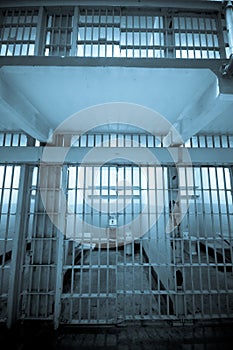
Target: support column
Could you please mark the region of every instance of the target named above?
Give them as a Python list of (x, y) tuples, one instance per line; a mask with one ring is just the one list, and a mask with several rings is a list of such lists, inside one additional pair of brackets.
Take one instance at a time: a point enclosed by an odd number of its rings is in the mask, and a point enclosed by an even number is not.
[[(47, 201), (44, 204), (47, 210), (51, 210), (55, 213), (56, 217), (51, 216), (51, 213), (48, 212), (50, 219), (55, 227), (56, 244), (55, 265), (55, 284), (54, 307), (54, 315), (53, 319), (54, 329), (57, 329), (59, 326), (61, 310), (61, 299), (63, 284), (63, 270), (64, 260), (68, 254), (67, 241), (65, 236), (66, 228), (66, 204), (62, 198), (62, 196), (66, 196), (67, 178), (68, 171), (67, 166), (63, 164), (59, 164), (54, 167), (49, 164), (41, 167), (42, 182), (41, 184), (43, 188), (43, 179), (45, 180), (45, 190), (46, 192), (44, 198)], [(56, 146), (70, 147), (71, 142), (71, 135), (55, 135), (54, 140)], [(52, 181), (47, 182), (48, 177)], [(42, 190), (42, 196), (43, 194), (43, 189)]]
[(221, 68), (223, 78), (224, 77), (231, 78), (233, 74), (233, 6), (231, 1), (228, 1), (225, 11), (226, 24), (227, 30), (228, 40), (229, 48), (229, 52), (228, 57), (229, 55), (229, 60), (228, 64), (224, 64)]
[(168, 172), (169, 194), (169, 201), (170, 223), (170, 227), (172, 228), (171, 235), (171, 243), (172, 255), (171, 263), (174, 264), (173, 278), (174, 280), (173, 284), (176, 292), (174, 299), (173, 297), (174, 309), (177, 317), (183, 318), (184, 314), (183, 278), (182, 271), (179, 267), (176, 267), (177, 264), (182, 264), (182, 250), (183, 248), (181, 238), (180, 225), (181, 205), (179, 197), (179, 174), (176, 166), (168, 168)]
[(167, 46), (165, 54), (166, 56), (166, 58), (175, 58), (174, 38), (173, 20), (173, 17), (170, 15), (166, 15), (165, 18), (165, 23), (166, 31), (165, 38), (165, 42)]
[[(55, 294), (54, 317), (54, 329), (57, 329), (59, 326), (61, 310), (61, 297), (63, 286), (63, 270), (64, 260), (66, 256), (66, 252), (65, 245), (67, 242), (65, 235), (66, 229), (66, 209), (62, 204), (59, 196), (57, 203), (59, 215), (59, 228), (55, 231), (57, 231), (56, 262), (56, 279)], [(60, 188), (59, 193), (66, 189), (67, 185), (67, 172), (68, 174), (67, 166), (63, 166), (60, 170), (61, 181), (60, 182)]]
[(35, 56), (43, 56), (44, 54), (45, 35), (46, 22), (46, 18), (45, 9), (42, 5), (39, 9), (38, 19), (37, 28), (37, 32), (35, 44)]
[(79, 14), (79, 10), (78, 6), (75, 6), (74, 10), (74, 14), (73, 29), (72, 43), (71, 52), (71, 56), (77, 56), (77, 48), (78, 30), (78, 26), (79, 20), (78, 22)]
[(231, 1), (228, 1), (225, 11), (226, 21), (227, 32), (228, 36), (229, 50), (229, 58), (233, 53), (233, 6)]
[[(36, 229), (37, 235), (34, 247), (34, 258), (38, 261), (40, 265), (36, 271), (34, 271), (34, 277), (37, 270), (37, 278), (40, 279), (38, 286), (40, 293), (46, 290), (49, 294), (53, 293), (54, 297), (48, 299), (43, 303), (44, 309), (41, 313), (49, 317), (49, 310), (53, 310), (53, 320), (55, 330), (59, 325), (61, 303), (62, 281), (63, 254), (65, 213), (61, 211), (60, 198), (63, 184), (62, 181), (62, 165), (50, 165), (45, 164), (40, 166), (40, 178), (39, 187), (42, 198), (39, 199), (38, 211)], [(50, 266), (48, 272), (46, 264)], [(42, 274), (45, 278), (40, 278)], [(53, 281), (53, 285), (49, 282), (49, 281)], [(63, 231), (62, 233), (61, 227), (63, 227)], [(48, 257), (46, 262), (46, 256)]]

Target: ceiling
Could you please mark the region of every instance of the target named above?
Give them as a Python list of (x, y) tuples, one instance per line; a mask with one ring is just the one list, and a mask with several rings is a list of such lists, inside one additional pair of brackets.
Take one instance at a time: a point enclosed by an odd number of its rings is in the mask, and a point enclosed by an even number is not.
[[(218, 79), (210, 69), (193, 69), (118, 67), (97, 67), (19, 66), (3, 66), (0, 70), (1, 83), (0, 88), (0, 129), (5, 130), (22, 130), (43, 141), (57, 128), (68, 119), (75, 114), (77, 122), (76, 129), (82, 131), (90, 127), (107, 128), (111, 132), (111, 126), (115, 123), (128, 124), (130, 129), (144, 126), (140, 124), (145, 118), (143, 110), (136, 116), (134, 109), (128, 108), (126, 113), (116, 109), (113, 117), (109, 119), (104, 108), (101, 115), (88, 113), (94, 106), (114, 104), (128, 104), (132, 107), (136, 105), (149, 109), (161, 115), (167, 122), (167, 130), (163, 130), (159, 122), (150, 120), (151, 127), (153, 132), (168, 132), (168, 125), (174, 125), (185, 140), (196, 133), (233, 133), (233, 120), (232, 116), (233, 104), (233, 95), (219, 94)], [(90, 118), (96, 119), (93, 124), (87, 123)], [(127, 130), (127, 124), (123, 129)], [(85, 114), (80, 113), (85, 110)]]

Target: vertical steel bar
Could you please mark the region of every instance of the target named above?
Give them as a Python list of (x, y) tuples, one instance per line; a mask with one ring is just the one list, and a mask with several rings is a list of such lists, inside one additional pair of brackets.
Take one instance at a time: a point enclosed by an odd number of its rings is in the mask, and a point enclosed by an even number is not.
[(44, 48), (45, 42), (45, 37), (46, 20), (45, 11), (44, 7), (41, 6), (39, 9), (38, 16), (38, 20), (36, 28), (36, 35), (35, 42), (34, 55), (37, 56), (44, 54), (45, 50), (45, 46)]
[[(93, 283), (93, 279), (94, 271), (92, 270), (93, 260), (93, 251), (91, 247), (92, 243), (92, 240), (93, 232), (90, 232), (90, 242), (89, 261), (89, 295), (91, 296), (93, 292), (93, 287), (94, 287)], [(87, 174), (88, 182), (86, 185), (86, 188), (88, 192), (89, 190), (89, 186), (91, 186), (91, 194), (93, 194), (93, 168), (92, 166), (88, 166), (87, 168), (88, 176)], [(92, 315), (91, 302), (91, 298), (89, 298), (88, 301), (88, 307), (90, 311), (90, 319)], [(88, 214), (88, 223), (93, 219), (92, 212), (92, 207), (91, 210)], [(91, 223), (92, 225), (92, 220)], [(91, 176), (91, 180), (90, 178)]]
[[(66, 212), (63, 211), (64, 209), (60, 198), (58, 198), (59, 202), (55, 204), (55, 209), (59, 218), (59, 225), (60, 229), (56, 229), (56, 277), (55, 284), (54, 317), (54, 328), (57, 329), (59, 325), (60, 316), (61, 310), (61, 298), (63, 282), (63, 275), (64, 253), (63, 255), (64, 243), (65, 226), (66, 216)], [(68, 180), (68, 170), (67, 166), (61, 167), (57, 166), (55, 171), (58, 173), (56, 175), (57, 179), (56, 187), (60, 194), (66, 192)], [(57, 197), (57, 195), (54, 196)]]
[(220, 57), (218, 58), (226, 58), (226, 49), (224, 39), (224, 32), (222, 24), (221, 13), (219, 12), (215, 19), (216, 23), (216, 26), (218, 45)]
[(208, 31), (207, 24), (208, 17), (203, 17), (204, 29), (203, 29), (205, 36), (205, 45), (206, 49), (205, 49), (207, 53), (207, 57), (208, 59), (211, 58), (210, 55), (209, 45), (208, 38), (207, 29)]
[(70, 54), (72, 46), (72, 40), (73, 22), (73, 14), (67, 13), (65, 17), (66, 21), (63, 22), (65, 22), (64, 33), (63, 32), (64, 38), (64, 50), (63, 55), (66, 56), (70, 56)]
[[(30, 15), (31, 21), (29, 25), (29, 23), (25, 24), (29, 26), (28, 33), (28, 54), (31, 55), (31, 51), (30, 51), (32, 46), (34, 46), (33, 53), (34, 53), (35, 46), (36, 45), (32, 44), (32, 37), (31, 39), (32, 35), (33, 21), (33, 15), (34, 11), (32, 9), (31, 13), (31, 17)], [(28, 15), (27, 17), (29, 17)]]
[(216, 45), (215, 38), (215, 33), (216, 29), (214, 29), (213, 24), (213, 20), (215, 20), (215, 25), (216, 23), (216, 17), (214, 16), (210, 16), (209, 21), (210, 19), (210, 27), (209, 31), (210, 31), (208, 35), (212, 36), (211, 37), (211, 41), (213, 49), (213, 58), (217, 59), (218, 58), (217, 55)]
[(89, 24), (91, 33), (90, 34), (90, 54), (92, 58), (94, 56), (93, 51), (94, 53), (94, 45), (95, 47), (94, 43), (96, 39), (94, 39), (95, 37), (94, 32), (96, 28), (95, 25), (95, 20), (94, 22), (95, 15), (95, 11), (96, 10), (92, 9), (91, 13), (92, 21), (91, 19), (91, 24)]
[(184, 18), (183, 16), (184, 23), (185, 39), (186, 52), (186, 56), (189, 60), (190, 56), (190, 47), (189, 38), (188, 25), (187, 21), (188, 17), (186, 15)]
[(109, 42), (111, 41), (108, 41), (108, 11), (109, 10), (105, 9), (105, 25), (104, 29), (105, 29), (104, 37), (105, 41), (104, 45), (105, 51), (104, 49), (105, 53), (104, 51), (104, 57), (107, 57), (108, 43)]
[[(118, 40), (119, 43), (119, 39), (116, 39), (115, 36), (115, 30), (117, 29), (117, 25), (116, 27), (114, 21), (115, 16), (114, 13), (114, 8), (110, 11), (112, 12), (108, 11), (111, 13), (111, 52), (110, 57), (114, 57), (115, 55), (114, 49), (115, 45), (115, 44)], [(110, 18), (110, 14), (109, 15), (109, 20)], [(117, 13), (116, 11), (116, 15), (117, 17)], [(109, 32), (110, 34), (110, 30), (109, 28)], [(117, 140), (118, 142), (118, 137)]]
[(84, 45), (83, 50), (84, 54), (83, 55), (84, 57), (88, 56), (87, 53), (87, 28), (88, 22), (87, 24), (88, 20), (87, 22), (88, 11), (89, 10), (85, 9), (84, 14), (84, 42), (83, 47)]
[(201, 32), (200, 27), (201, 29), (200, 22), (200, 18), (197, 18), (197, 26), (196, 30), (198, 31), (199, 37), (200, 54), (200, 58), (203, 58), (202, 41)]
[(57, 238), (56, 243), (57, 258), (56, 267), (56, 277), (55, 292), (55, 296), (54, 317), (54, 327), (56, 330), (59, 326), (60, 315), (61, 309), (61, 303), (62, 283), (62, 277), (63, 261), (62, 256), (63, 258), (63, 250), (64, 234), (58, 230), (56, 238)]
[(100, 44), (101, 46), (100, 42), (101, 32), (101, 10), (99, 7), (98, 12), (98, 46), (97, 57), (100, 57), (101, 49)]
[(98, 256), (97, 265), (98, 263), (97, 274), (98, 274), (97, 277), (97, 320), (100, 320), (100, 316), (101, 312), (102, 311), (100, 306), (101, 306), (100, 300), (101, 286), (101, 264), (102, 266), (101, 257), (101, 237), (99, 240), (97, 255)]
[[(185, 58), (183, 54), (182, 39), (181, 24), (181, 17), (179, 16), (175, 17), (177, 18), (177, 23), (178, 29), (177, 27), (178, 33), (177, 37), (179, 37), (178, 42), (179, 42), (178, 45), (180, 52), (179, 58)], [(175, 59), (177, 56), (178, 55), (175, 55)], [(175, 45), (176, 47), (176, 43), (175, 41)]]

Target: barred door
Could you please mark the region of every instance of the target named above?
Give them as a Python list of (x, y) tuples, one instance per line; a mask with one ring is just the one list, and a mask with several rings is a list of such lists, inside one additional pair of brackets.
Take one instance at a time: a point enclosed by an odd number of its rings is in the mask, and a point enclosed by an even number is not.
[(163, 293), (168, 284), (170, 267), (166, 267), (170, 258), (170, 240), (165, 238), (165, 215), (169, 216), (162, 204), (162, 219), (156, 220), (161, 212), (160, 204), (165, 202), (168, 209), (167, 168), (159, 168), (141, 167), (131, 165), (127, 166), (77, 167), (69, 167), (68, 174), (68, 207), (65, 246), (65, 263), (63, 269), (64, 276), (62, 297), (61, 322), (67, 323), (114, 323), (129, 320), (149, 320), (169, 314), (171, 310), (171, 298)]

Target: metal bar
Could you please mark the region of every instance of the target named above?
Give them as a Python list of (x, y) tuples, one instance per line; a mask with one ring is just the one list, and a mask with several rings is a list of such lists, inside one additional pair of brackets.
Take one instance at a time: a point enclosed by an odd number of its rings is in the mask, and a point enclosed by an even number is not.
[(83, 36), (84, 40), (83, 49), (83, 55), (84, 57), (88, 56), (86, 52), (87, 52), (86, 46), (87, 36), (87, 9), (85, 9), (84, 16), (84, 31)]
[[(172, 157), (169, 148), (153, 148), (149, 150), (152, 155), (152, 158), (148, 158), (148, 154), (146, 148), (140, 148), (136, 147), (130, 148), (126, 146), (124, 148), (120, 147), (105, 148), (97, 147), (89, 158), (85, 160), (85, 164), (100, 164), (103, 158), (103, 153), (108, 155), (109, 159), (117, 151), (119, 154), (119, 158), (122, 157), (130, 159), (135, 159), (140, 164), (156, 165), (155, 156), (161, 164), (172, 164), (178, 162), (180, 153), (189, 154), (190, 158), (190, 161), (184, 161), (183, 164), (191, 165), (191, 164), (222, 165), (231, 165), (233, 157), (233, 149), (227, 148), (208, 148), (204, 149), (193, 148), (186, 150), (188, 149), (172, 147)], [(8, 163), (16, 164), (29, 163), (34, 164), (43, 158), (44, 147), (14, 147), (14, 150), (7, 146), (1, 148), (0, 159), (0, 163), (5, 164), (7, 159)], [(51, 147), (48, 151), (48, 158), (46, 158), (46, 162), (53, 164), (68, 163), (81, 163), (84, 156), (93, 149), (85, 147), (81, 148), (76, 147), (70, 148), (65, 161), (60, 157), (61, 151), (64, 152), (64, 147)], [(127, 161), (122, 161), (121, 164), (127, 164)]]
[(62, 281), (62, 269), (63, 263), (62, 259), (63, 253), (63, 245), (64, 237), (63, 233), (62, 233), (58, 231), (57, 234), (57, 248), (56, 246), (57, 252), (57, 256), (56, 273), (56, 277), (55, 294), (55, 298), (54, 317), (54, 321), (53, 319), (54, 324), (54, 328), (57, 329), (59, 325), (60, 314), (61, 308), (61, 301)]
[(55, 34), (55, 38), (58, 39), (54, 41), (56, 42), (54, 43), (57, 50), (56, 53), (59, 56), (63, 56), (62, 53), (61, 48), (62, 50), (62, 45), (63, 28), (63, 18), (64, 16), (61, 12), (59, 16), (58, 13), (55, 18), (56, 18), (56, 25), (55, 30), (58, 32), (56, 36)]
[[(91, 31), (90, 36), (91, 36), (90, 53), (91, 57), (95, 56), (94, 51), (95, 51), (93, 46), (95, 45), (93, 45), (94, 41), (94, 33), (96, 36), (96, 29), (94, 25), (94, 21), (95, 11), (96, 10), (92, 9), (91, 14), (92, 18), (90, 30)], [(87, 41), (86, 42), (87, 44)]]
[[(29, 55), (33, 54), (34, 55), (35, 44), (34, 44), (35, 42), (35, 38), (33, 41), (33, 44), (30, 44), (31, 40), (32, 30), (32, 26), (31, 24), (28, 29), (28, 50), (27, 54)], [(31, 23), (32, 25), (33, 20), (32, 22), (33, 19), (34, 11), (32, 11), (31, 18)], [(32, 46), (33, 48), (33, 52), (31, 52)], [(28, 13), (27, 15), (26, 19), (28, 17)]]
[[(73, 29), (72, 25), (73, 15), (67, 14), (66, 15), (66, 20), (65, 33), (63, 33), (64, 49), (63, 56), (70, 56), (70, 52), (72, 44), (71, 39)], [(70, 18), (70, 22), (69, 20)], [(70, 28), (71, 26), (71, 30)]]
[(224, 39), (224, 33), (221, 18), (221, 13), (219, 12), (216, 19), (216, 25), (218, 42), (220, 58), (226, 59), (226, 49)]
[(39, 9), (38, 16), (38, 20), (36, 30), (35, 46), (34, 51), (34, 55), (38, 56), (44, 54), (44, 37), (46, 25), (45, 16), (45, 11), (43, 7), (41, 6)]

